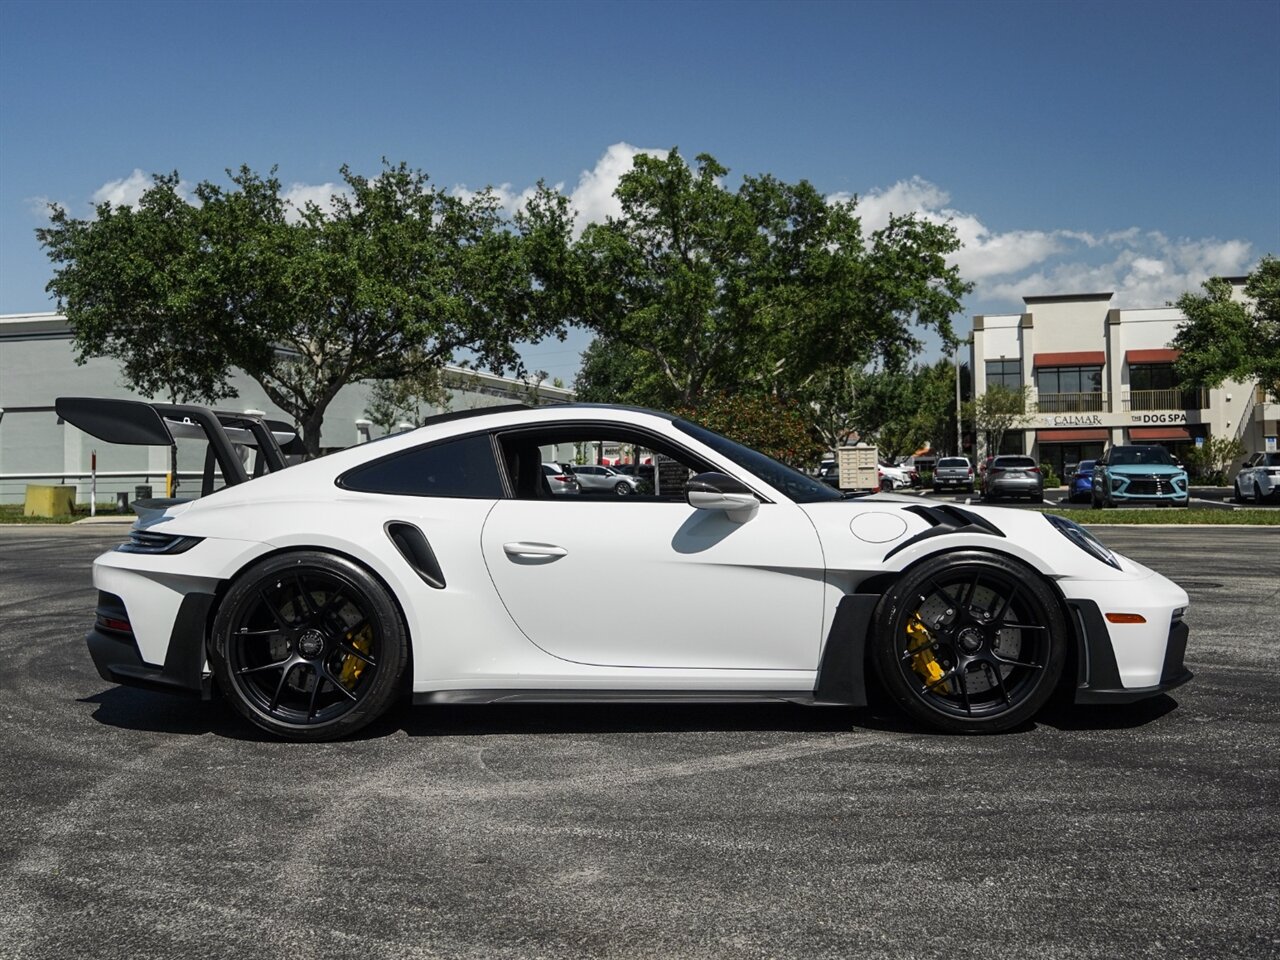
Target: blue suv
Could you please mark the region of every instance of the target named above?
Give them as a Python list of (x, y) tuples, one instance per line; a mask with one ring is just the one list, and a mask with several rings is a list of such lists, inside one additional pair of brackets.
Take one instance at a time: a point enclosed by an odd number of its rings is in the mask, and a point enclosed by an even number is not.
[(1126, 503), (1154, 503), (1186, 507), (1189, 503), (1189, 484), (1186, 470), (1177, 465), (1166, 449), (1157, 445), (1134, 445), (1130, 446), (1112, 446), (1095, 462), (1092, 479), (1091, 506), (1096, 509)]

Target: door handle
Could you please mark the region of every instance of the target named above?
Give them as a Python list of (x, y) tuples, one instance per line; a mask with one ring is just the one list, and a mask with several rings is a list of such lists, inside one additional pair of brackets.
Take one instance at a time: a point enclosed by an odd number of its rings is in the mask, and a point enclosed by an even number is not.
[(502, 550), (515, 561), (536, 562), (550, 562), (567, 555), (567, 549), (551, 544), (536, 542), (522, 542), (518, 541), (505, 543)]

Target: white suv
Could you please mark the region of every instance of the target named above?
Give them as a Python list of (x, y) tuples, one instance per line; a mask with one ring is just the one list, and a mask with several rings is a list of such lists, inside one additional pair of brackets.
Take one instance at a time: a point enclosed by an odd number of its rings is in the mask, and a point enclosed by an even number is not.
[(1247, 459), (1236, 476), (1234, 483), (1234, 494), (1237, 502), (1251, 497), (1260, 503), (1264, 500), (1270, 500), (1280, 496), (1280, 452), (1256, 452)]

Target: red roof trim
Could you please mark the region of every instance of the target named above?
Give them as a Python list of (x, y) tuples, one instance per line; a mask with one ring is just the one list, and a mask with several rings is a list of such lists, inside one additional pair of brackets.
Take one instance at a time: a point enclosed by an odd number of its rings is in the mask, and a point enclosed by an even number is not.
[(1110, 440), (1110, 432), (1107, 428), (1071, 429), (1037, 430), (1036, 435), (1039, 443), (1106, 441)]
[(1040, 367), (1090, 365), (1105, 365), (1105, 351), (1078, 351), (1076, 352), (1040, 353), (1034, 354), (1034, 367)]
[(1189, 429), (1185, 427), (1175, 426), (1171, 427), (1141, 427), (1129, 429), (1129, 438), (1134, 441), (1141, 440), (1184, 440), (1192, 438)]
[(1126, 352), (1126, 361), (1131, 365), (1149, 363), (1171, 363), (1177, 360), (1181, 354), (1181, 350), (1166, 348), (1155, 349), (1131, 350)]

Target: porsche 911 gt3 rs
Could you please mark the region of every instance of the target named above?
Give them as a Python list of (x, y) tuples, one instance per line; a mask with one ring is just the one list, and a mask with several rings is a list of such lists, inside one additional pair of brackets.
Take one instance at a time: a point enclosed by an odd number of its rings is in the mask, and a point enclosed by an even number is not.
[[(228, 699), (248, 721), (280, 737), (315, 740), (345, 736), (376, 718), (407, 691), (416, 703), (777, 700), (862, 706), (874, 688), (922, 724), (954, 732), (998, 732), (1028, 721), (1058, 689), (1082, 703), (1127, 703), (1185, 683), (1186, 592), (1162, 576), (1111, 551), (1076, 523), (1036, 512), (930, 503), (894, 494), (848, 495), (686, 420), (650, 410), (589, 404), (484, 409), (441, 416), (417, 429), (284, 469), (277, 454), (250, 480), (242, 456), (256, 442), (260, 456), (274, 436), (260, 425), (204, 410), (59, 400), (60, 414), (108, 440), (159, 444), (181, 423), (198, 422), (210, 440), (204, 497), (154, 505), (123, 544), (94, 561), (98, 618), (87, 639), (97, 669), (107, 681)], [(541, 465), (605, 447), (647, 452), (654, 474), (634, 495), (552, 494)]]

